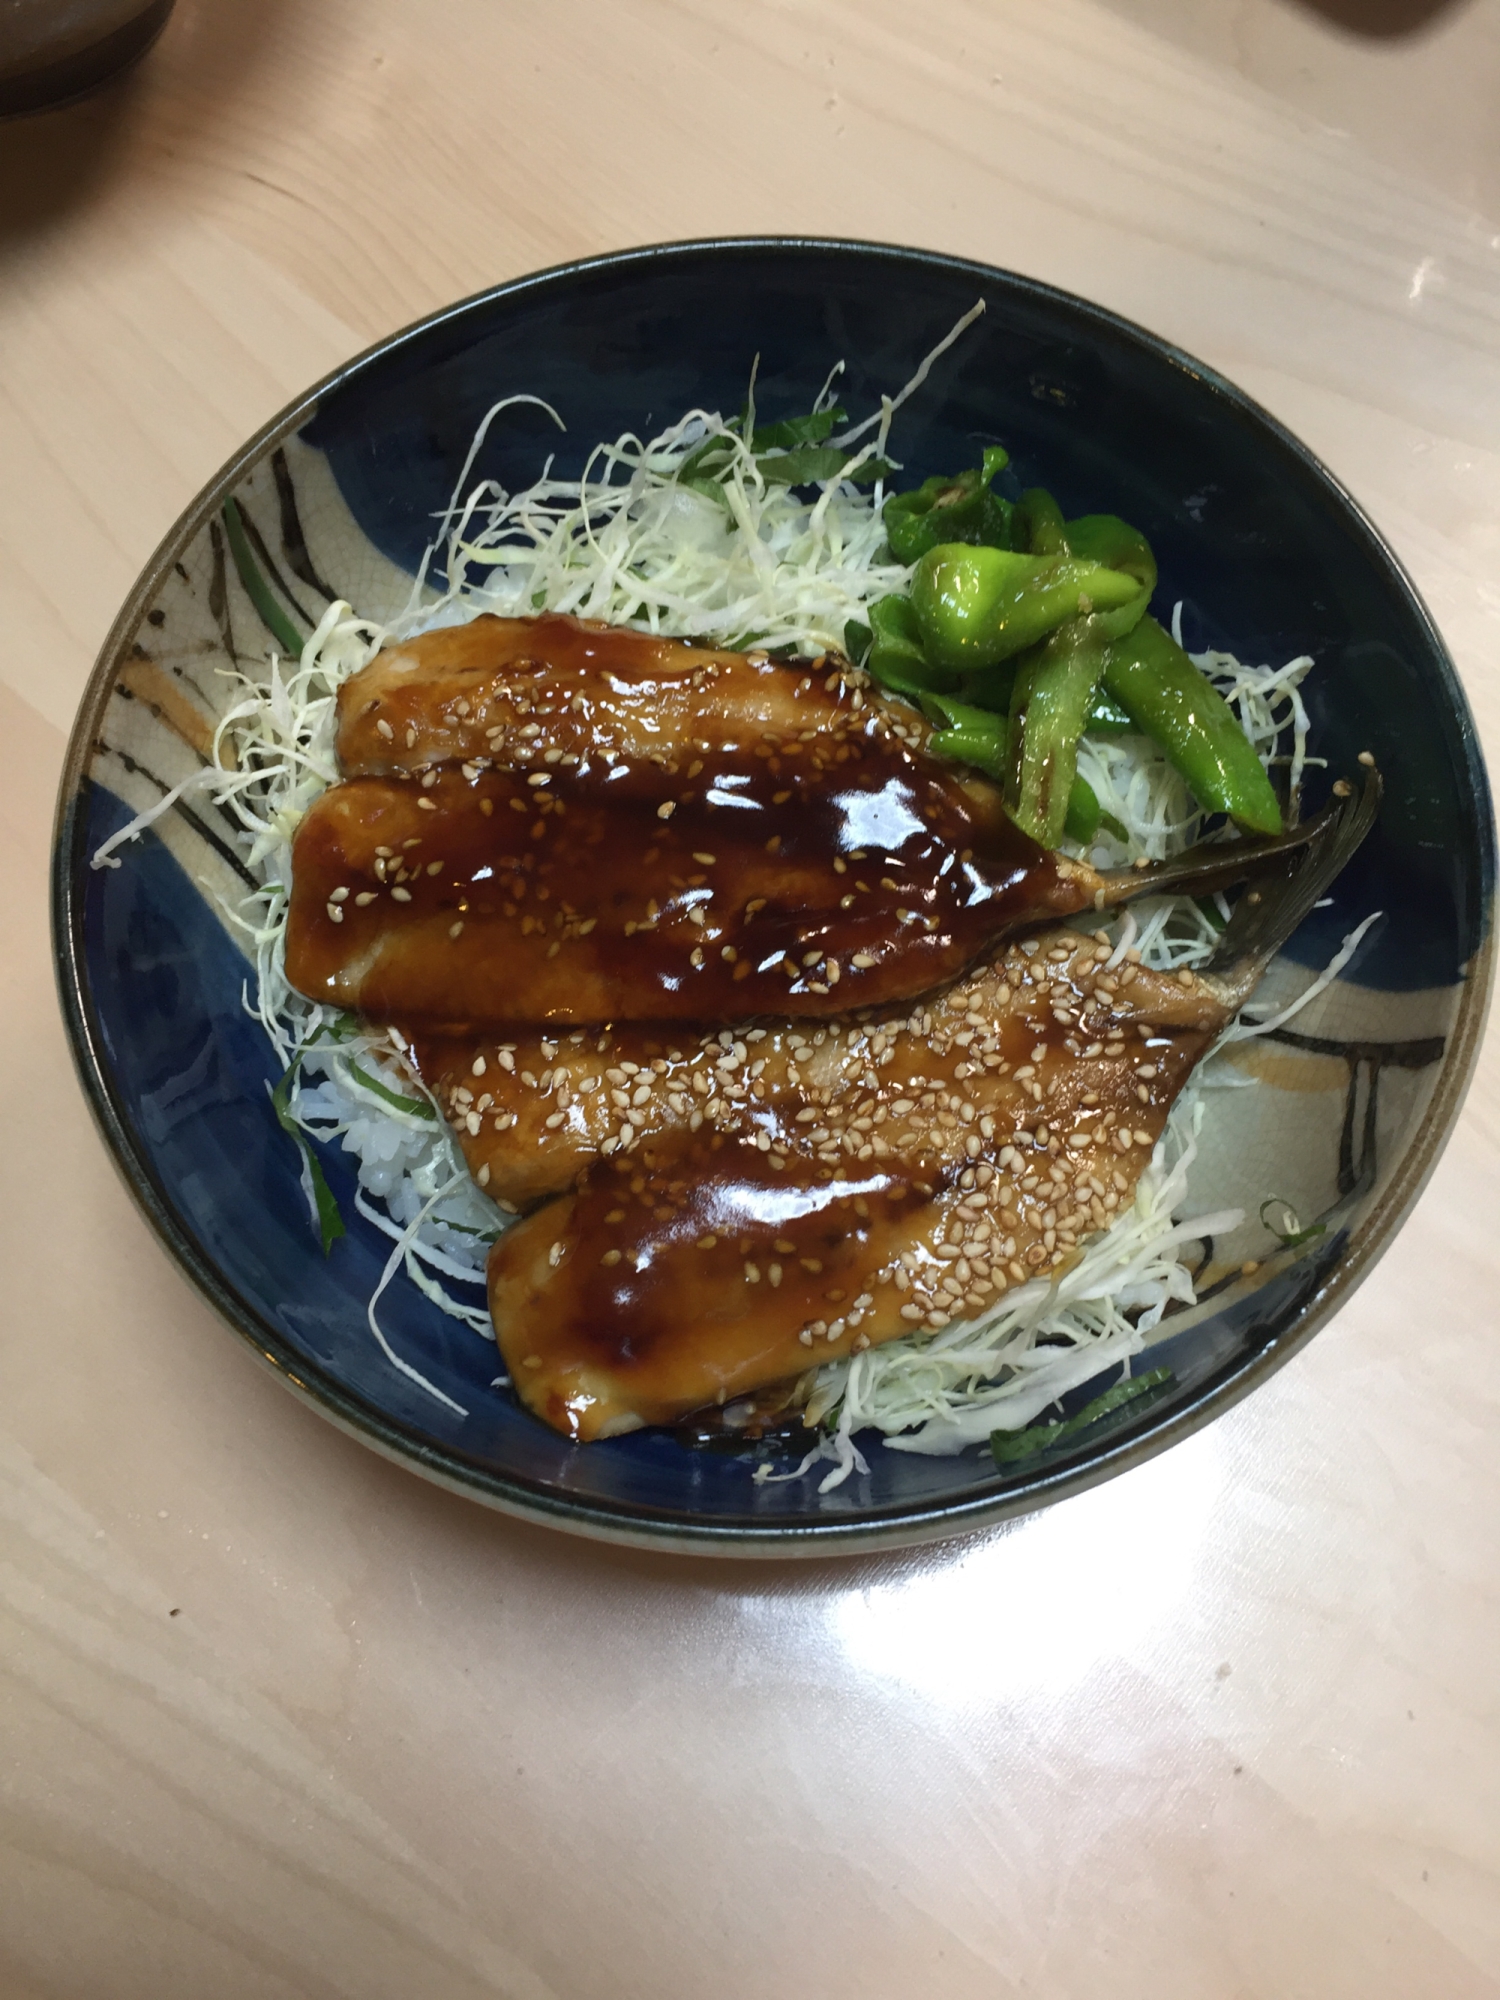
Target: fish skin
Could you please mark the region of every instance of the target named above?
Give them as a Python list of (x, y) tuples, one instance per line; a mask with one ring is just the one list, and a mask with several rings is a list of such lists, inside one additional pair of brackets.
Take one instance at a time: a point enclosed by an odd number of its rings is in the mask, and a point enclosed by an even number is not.
[[(701, 1044), (668, 1069), (628, 1143), (603, 1156), (602, 1088), (573, 1095), (562, 1126), (548, 1129), (540, 1107), (558, 1100), (515, 1080), (542, 1054), (518, 1036), (504, 1102), (520, 1106), (522, 1123), (502, 1135), (455, 1126), (471, 1166), (499, 1169), (511, 1194), (533, 1198), (544, 1183), (579, 1183), (505, 1232), (491, 1251), (488, 1289), (498, 1339), (519, 1395), (542, 1419), (582, 1441), (660, 1422), (767, 1387), (822, 1361), (986, 1310), (1027, 1278), (1058, 1275), (1126, 1207), (1179, 1091), (1228, 1016), (1208, 990), (1133, 965), (1103, 972), (1105, 946), (1067, 930), (1012, 950), (918, 1014), (846, 1024), (805, 1062), (788, 1057), (794, 1029), (768, 1023), (765, 1042), (739, 1045), (760, 1061), (763, 1097), (726, 1098), (720, 1086), (695, 1132), (670, 1097), (699, 1110), (703, 1096), (671, 1087), (713, 1061)], [(459, 1075), (484, 1050), (431, 1045), (417, 1051), (442, 1103), (453, 1111)], [(626, 1046), (644, 1051), (645, 1035), (633, 1028), (587, 1059), (618, 1071)]]

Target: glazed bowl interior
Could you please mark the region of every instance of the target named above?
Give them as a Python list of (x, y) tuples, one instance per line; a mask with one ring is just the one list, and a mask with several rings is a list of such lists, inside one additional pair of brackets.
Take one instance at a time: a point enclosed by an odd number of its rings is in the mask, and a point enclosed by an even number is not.
[[(1032, 1505), (1114, 1471), (1214, 1415), (1305, 1340), (1379, 1253), (1415, 1197), (1457, 1112), (1485, 1009), (1494, 830), (1469, 714), (1440, 640), (1401, 570), (1351, 500), (1301, 446), (1229, 385), (1147, 334), (1077, 299), (975, 264), (876, 246), (770, 241), (665, 247), (544, 273), (472, 300), (392, 339), (314, 390), (254, 440), (185, 514), (139, 583), (106, 645), (81, 716), (63, 789), (55, 867), (60, 984), (84, 1082), (121, 1169), (182, 1266), (258, 1353), (336, 1421), (424, 1472), (499, 1506), (616, 1539), (758, 1554), (919, 1539)], [(225, 668), (263, 676), (270, 637), (226, 550), (223, 504), (232, 495), (264, 569), (305, 622), (337, 594), (377, 619), (400, 607), (483, 416), (500, 398), (524, 392), (551, 404), (568, 428), (527, 404), (498, 418), (472, 471), (516, 490), (553, 465), (576, 477), (594, 443), (631, 429), (644, 438), (691, 407), (736, 411), (758, 355), (757, 408), (769, 418), (805, 410), (840, 359), (840, 400), (862, 416), (982, 297), (986, 310), (898, 414), (891, 443), (907, 482), (976, 462), (983, 443), (1007, 445), (1012, 483), (1049, 485), (1067, 513), (1118, 511), (1148, 536), (1160, 562), (1159, 615), (1181, 602), (1184, 640), (1272, 663), (1313, 654), (1305, 691), (1314, 749), (1335, 773), (1371, 751), (1387, 784), (1377, 831), (1271, 971), (1268, 994), (1294, 995), (1363, 918), (1381, 912), (1341, 977), (1282, 1036), (1247, 1046), (1239, 1072), (1259, 1088), (1217, 1092), (1192, 1190), (1195, 1210), (1238, 1205), (1250, 1221), (1205, 1252), (1200, 1305), (1166, 1321), (1150, 1354), (1174, 1371), (1168, 1394), (1002, 1476), (983, 1451), (930, 1459), (865, 1445), (868, 1468), (825, 1495), (814, 1478), (755, 1485), (752, 1456), (693, 1450), (659, 1431), (573, 1448), (496, 1389), (497, 1350), (403, 1285), (386, 1294), (386, 1333), (466, 1414), (447, 1410), (393, 1371), (371, 1337), (365, 1308), (387, 1258), (387, 1241), (355, 1214), (347, 1156), (325, 1147), (324, 1167), (350, 1227), (326, 1258), (310, 1225), (296, 1154), (267, 1101), (277, 1065), (242, 1000), (249, 967), (224, 912), (249, 881), (233, 826), (205, 793), (190, 793), (109, 869), (89, 866), (99, 843), (200, 766), (233, 687)], [(1281, 1253), (1256, 1218), (1268, 1196), (1322, 1219), (1322, 1234)]]

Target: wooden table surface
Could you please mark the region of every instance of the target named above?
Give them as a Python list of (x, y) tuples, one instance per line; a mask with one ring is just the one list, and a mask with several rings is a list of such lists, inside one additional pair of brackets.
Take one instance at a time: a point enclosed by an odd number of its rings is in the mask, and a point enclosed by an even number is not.
[(0, 131), (0, 584), (6, 1146), (0, 1154), (0, 2000), (658, 1999), (784, 1994), (1141, 2000), (1471, 2000), (1500, 1994), (1500, 1365), (1492, 1302), (1500, 1265), (1500, 1065), (1491, 1049), (1431, 1190), (1371, 1280), (1311, 1348), (1228, 1418), (1146, 1467), (1023, 1523), (915, 1556), (793, 1569), (615, 1554), (495, 1518), (382, 1462), (291, 1401), (190, 1293), (118, 1186), (72, 1077), (52, 991), (44, 895), (51, 802), (67, 726), (112, 613), (161, 533), (232, 448), (312, 379), (385, 332), (479, 286), (586, 252), (701, 233), (816, 232), (909, 241), (988, 259), (1087, 293), (1205, 356), (1287, 420), (1356, 491), (1409, 565), (1451, 644), (1491, 747), (1500, 740), (1500, 0), (1425, 7), (1419, 33), (1370, 37), (1284, 0), (553, 0), (185, 0), (146, 65), (107, 95)]

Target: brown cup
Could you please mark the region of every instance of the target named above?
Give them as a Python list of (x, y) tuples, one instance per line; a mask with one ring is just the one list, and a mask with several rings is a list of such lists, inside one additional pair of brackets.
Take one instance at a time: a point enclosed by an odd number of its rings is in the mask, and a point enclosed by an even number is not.
[(173, 0), (79, 0), (0, 0), (0, 118), (43, 110), (88, 92), (139, 58), (158, 35), (172, 11)]

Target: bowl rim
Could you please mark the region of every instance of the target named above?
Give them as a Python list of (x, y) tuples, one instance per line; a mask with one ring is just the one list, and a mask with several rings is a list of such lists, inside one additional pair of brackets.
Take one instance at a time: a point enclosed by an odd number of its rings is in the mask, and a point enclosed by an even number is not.
[[(1453, 1128), (1472, 1078), (1491, 997), (1496, 956), (1491, 922), (1497, 841), (1487, 774), (1462, 683), (1434, 620), (1397, 554), (1349, 490), (1294, 433), (1226, 377), (1140, 324), (1064, 289), (976, 260), (891, 243), (796, 234), (694, 238), (623, 249), (553, 265), (480, 290), (378, 340), (294, 398), (232, 455), (178, 516), (140, 573), (108, 630), (83, 693), (64, 760), (54, 826), (50, 882), (54, 968), (70, 1051), (88, 1104), (116, 1170), (165, 1249), (216, 1313), (289, 1390), (344, 1432), (438, 1485), (514, 1517), (624, 1547), (743, 1558), (823, 1557), (939, 1541), (1019, 1516), (1102, 1482), (1181, 1441), (1236, 1404), (1304, 1347), (1368, 1274), (1423, 1191)], [(302, 426), (332, 392), (452, 322), (593, 275), (707, 258), (769, 254), (886, 258), (906, 268), (957, 274), (1077, 318), (1153, 353), (1266, 432), (1297, 459), (1349, 522), (1408, 603), (1459, 725), (1468, 782), (1479, 826), (1479, 895), (1486, 916), (1482, 944), (1462, 970), (1457, 1011), (1434, 1093), (1419, 1131), (1349, 1249), (1304, 1301), (1292, 1326), (1223, 1370), (1141, 1429), (1073, 1464), (995, 1485), (982, 1480), (970, 1496), (874, 1508), (854, 1518), (757, 1523), (749, 1518), (718, 1520), (630, 1503), (603, 1503), (515, 1476), (418, 1438), (300, 1354), (227, 1283), (178, 1215), (170, 1193), (137, 1147), (102, 1044), (85, 963), (81, 847), (93, 744), (124, 653), (178, 556), (256, 464)]]

